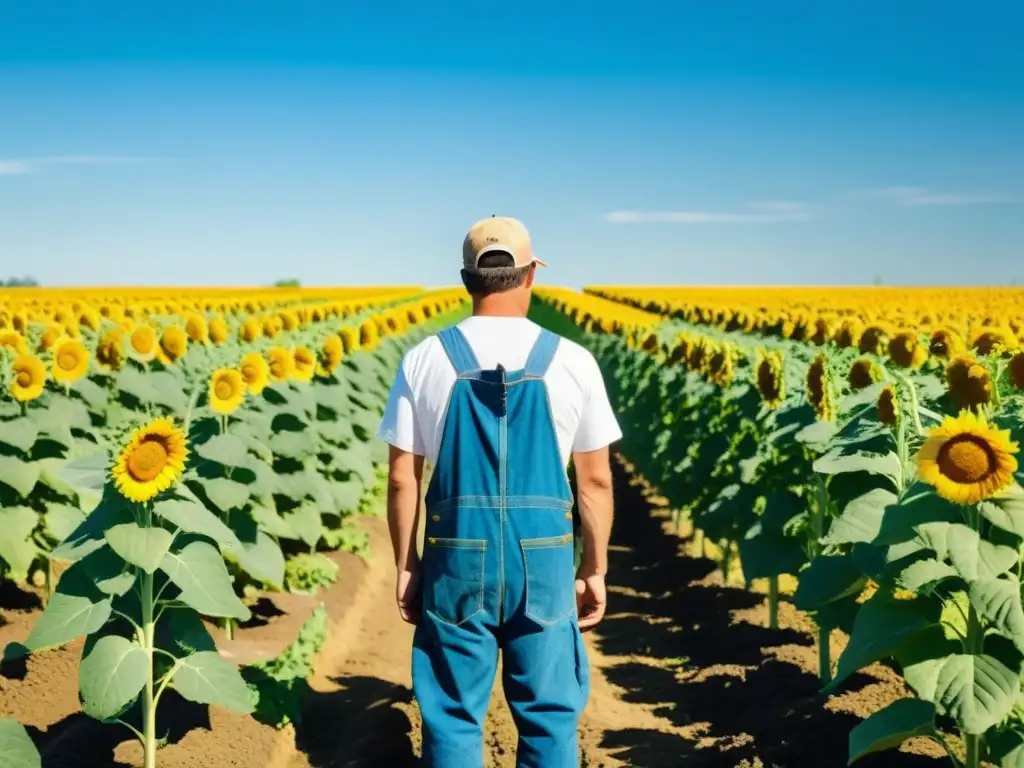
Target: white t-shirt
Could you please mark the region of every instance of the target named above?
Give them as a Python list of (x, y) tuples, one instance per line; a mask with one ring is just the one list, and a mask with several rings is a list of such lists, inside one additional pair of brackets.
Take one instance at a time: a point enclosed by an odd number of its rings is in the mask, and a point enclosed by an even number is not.
[[(392, 388), (378, 433), (379, 437), (395, 447), (425, 457), (430, 464), (435, 463), (440, 447), (449, 394), (458, 377), (438, 338), (432, 335), (407, 352)], [(593, 451), (607, 446), (623, 436), (610, 404), (601, 371), (593, 355), (580, 345), (562, 337), (544, 379), (548, 391), (563, 464), (567, 466), (571, 453)], [(499, 364), (511, 371), (522, 369), (541, 330), (540, 326), (526, 318), (473, 316), (458, 324), (482, 369), (493, 369)]]

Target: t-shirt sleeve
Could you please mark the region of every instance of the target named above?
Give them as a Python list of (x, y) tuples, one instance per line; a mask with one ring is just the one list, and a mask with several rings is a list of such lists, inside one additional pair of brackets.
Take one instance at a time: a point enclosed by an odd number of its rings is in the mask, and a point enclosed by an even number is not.
[(608, 396), (601, 370), (592, 355), (586, 354), (586, 365), (581, 365), (585, 374), (585, 385), (587, 392), (587, 399), (583, 409), (578, 429), (574, 439), (572, 451), (582, 453), (604, 448), (622, 437), (622, 433)]
[(377, 436), (394, 447), (421, 456), (425, 454), (422, 435), (415, 414), (413, 396), (403, 362), (391, 388)]

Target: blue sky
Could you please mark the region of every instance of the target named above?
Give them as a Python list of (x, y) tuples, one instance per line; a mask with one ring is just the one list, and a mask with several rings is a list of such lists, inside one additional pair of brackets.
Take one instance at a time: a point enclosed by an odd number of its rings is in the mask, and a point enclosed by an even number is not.
[(45, 284), (261, 285), (286, 276), (311, 284), (457, 284), (461, 239), (471, 222), (493, 213), (520, 217), (532, 231), (536, 251), (552, 265), (542, 279), (559, 285), (608, 284), (966, 284), (1024, 282), (1024, 8), (1020, 3), (905, 0), (549, 2), (233, 2), (22, 2), (0, 0), (0, 274), (31, 274)]

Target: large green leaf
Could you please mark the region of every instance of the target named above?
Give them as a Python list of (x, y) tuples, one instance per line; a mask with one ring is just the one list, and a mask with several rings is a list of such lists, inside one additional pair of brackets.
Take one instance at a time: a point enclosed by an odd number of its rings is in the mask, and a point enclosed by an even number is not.
[(921, 594), (927, 594), (931, 592), (933, 587), (944, 579), (958, 577), (958, 572), (952, 566), (933, 558), (915, 561), (901, 571), (898, 580), (902, 587), (910, 591)]
[(225, 433), (216, 436), (204, 443), (196, 447), (196, 453), (203, 458), (230, 467), (247, 467), (249, 459), (249, 454), (247, 445), (244, 439), (233, 434)]
[(61, 542), (71, 535), (85, 519), (86, 514), (80, 509), (67, 504), (49, 502), (45, 502), (46, 511), (42, 516), (45, 529), (48, 536), (57, 542)]
[(858, 452), (851, 454), (843, 454), (841, 449), (835, 449), (817, 459), (812, 466), (814, 471), (822, 474), (831, 475), (854, 472), (866, 472), (883, 476), (889, 479), (893, 484), (894, 488), (898, 489), (902, 472), (899, 457), (894, 451), (884, 454), (872, 454), (864, 452)]
[(987, 734), (985, 739), (986, 759), (1001, 768), (1024, 768), (1024, 732), (1011, 724), (1009, 728), (991, 734)]
[(979, 504), (978, 508), (983, 517), (996, 526), (1024, 538), (1024, 490), (1020, 485), (1014, 484), (995, 496)]
[(833, 522), (826, 537), (826, 543), (835, 544), (844, 544), (861, 542), (869, 543), (875, 540), (881, 529), (886, 508), (897, 503), (897, 495), (888, 489), (877, 488), (870, 490), (846, 504), (841, 515)]
[(935, 706), (930, 702), (912, 698), (904, 698), (893, 702), (875, 713), (852, 729), (849, 736), (849, 754), (848, 765), (869, 754), (895, 748), (908, 739), (920, 736), (931, 736), (936, 734), (935, 723)]
[(0, 559), (4, 560), (11, 569), (13, 580), (21, 582), (27, 578), (31, 565), (40, 552), (31, 536), (39, 521), (38, 513), (29, 507), (21, 506), (13, 507), (0, 507)]
[(42, 768), (42, 762), (41, 757), (24, 726), (14, 720), (3, 718), (0, 722), (0, 756), (4, 768)]
[(299, 538), (297, 534), (292, 528), (275, 510), (265, 506), (254, 504), (250, 509), (250, 513), (253, 519), (263, 531), (275, 537), (289, 539)]
[(0, 455), (0, 482), (14, 490), (23, 498), (29, 497), (39, 478), (41, 467), (36, 461), (25, 461), (15, 456), (7, 455)]
[(221, 555), (215, 546), (208, 541), (192, 537), (180, 537), (173, 550), (164, 555), (160, 568), (181, 591), (179, 599), (206, 616), (234, 618), (244, 622), (251, 616), (250, 611), (238, 598), (233, 591), (232, 582)]
[(226, 661), (215, 651), (202, 651), (180, 659), (180, 664), (171, 680), (171, 684), (184, 699), (203, 704), (218, 705), (239, 713), (249, 713), (253, 711), (253, 704), (249, 689), (237, 668)]
[(1006, 546), (998, 546), (982, 539), (977, 532), (965, 525), (954, 523), (946, 527), (945, 548), (953, 565), (966, 581), (972, 581), (979, 578), (986, 579), (997, 578), (1018, 562), (1018, 554), (1013, 548)]
[(83, 657), (79, 668), (79, 687), (83, 712), (99, 720), (108, 720), (120, 714), (133, 703), (138, 694), (146, 684), (150, 671), (150, 657), (140, 646), (125, 638), (117, 635), (108, 635), (98, 639)]
[(852, 555), (829, 555), (814, 558), (806, 569), (800, 573), (797, 589), (793, 597), (794, 605), (800, 610), (814, 610), (825, 604), (838, 600), (862, 590), (866, 580)]
[(58, 581), (55, 591), (34, 626), (24, 644), (29, 651), (35, 651), (64, 644), (84, 635), (93, 633), (102, 627), (111, 616), (111, 599), (96, 586), (81, 563), (77, 563), (64, 572)]
[(174, 536), (168, 531), (159, 527), (143, 527), (134, 522), (112, 526), (105, 533), (105, 538), (112, 549), (126, 561), (151, 574), (155, 572), (169, 548)]
[(81, 524), (57, 547), (51, 553), (51, 558), (73, 562), (98, 549), (106, 546), (105, 531), (116, 525), (134, 521), (134, 515), (127, 501), (116, 492), (108, 488), (99, 505), (92, 510)]
[(153, 509), (155, 514), (187, 533), (198, 534), (214, 540), (224, 552), (241, 553), (242, 546), (235, 533), (214, 513), (205, 506), (185, 487), (179, 487), (170, 495), (164, 497), (155, 503)]
[[(20, 417), (7, 421), (0, 421), (0, 444), (13, 448), (22, 453), (28, 453), (36, 442), (39, 431), (32, 418)], [(31, 413), (46, 413), (45, 409), (34, 409)]]
[(218, 510), (225, 512), (245, 506), (250, 496), (250, 487), (246, 485), (227, 478), (207, 478), (197, 480), (209, 500)]
[(109, 547), (103, 547), (92, 552), (79, 560), (76, 567), (80, 567), (90, 578), (100, 591), (110, 596), (120, 596), (126, 594), (136, 582), (136, 574), (121, 557)]
[(969, 598), (976, 611), (995, 626), (1003, 635), (1011, 640), (1017, 648), (1024, 652), (1024, 611), (1021, 604), (1021, 584), (1013, 575), (1006, 578), (985, 578), (974, 581), (969, 586)]
[(316, 545), (322, 534), (322, 522), (320, 512), (315, 504), (307, 502), (282, 515), (285, 521), (294, 532), (298, 535), (299, 539), (311, 547)]
[(243, 541), (244, 550), (239, 559), (241, 567), (253, 578), (276, 589), (283, 589), (285, 564), (284, 556), (278, 543), (266, 533), (262, 531), (257, 531), (254, 542)]

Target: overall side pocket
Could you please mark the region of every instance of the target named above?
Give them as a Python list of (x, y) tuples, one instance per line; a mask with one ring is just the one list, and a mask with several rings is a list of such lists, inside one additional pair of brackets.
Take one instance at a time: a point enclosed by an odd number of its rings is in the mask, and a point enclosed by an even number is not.
[(525, 613), (527, 617), (542, 625), (552, 625), (574, 614), (576, 610), (575, 577), (572, 533), (562, 536), (527, 539), (521, 539), (520, 544), (523, 553), (526, 585), (526, 600)]
[(425, 585), (424, 596), (424, 608), (445, 622), (457, 626), (463, 624), (481, 611), (484, 606), (486, 540), (441, 538), (431, 537), (426, 540), (424, 570)]

